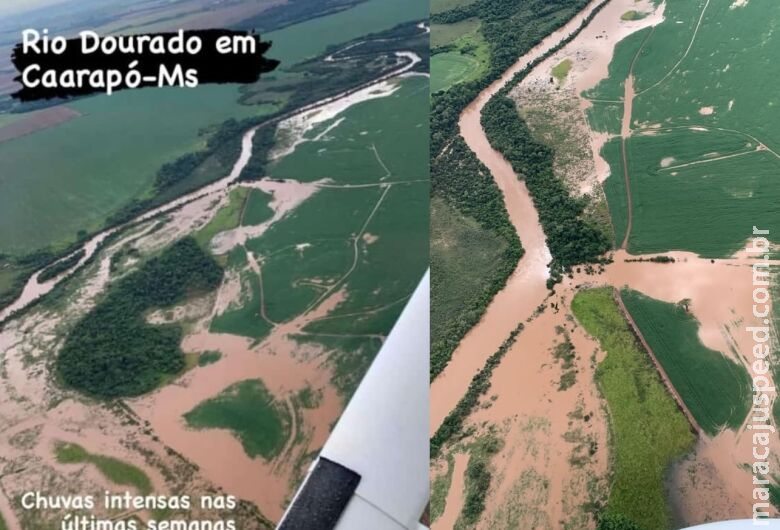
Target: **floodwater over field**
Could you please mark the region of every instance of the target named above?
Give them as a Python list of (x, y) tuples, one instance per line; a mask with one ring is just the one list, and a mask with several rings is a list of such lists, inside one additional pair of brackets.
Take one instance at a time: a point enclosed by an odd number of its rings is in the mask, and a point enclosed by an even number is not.
[[(246, 501), (234, 514), (244, 529), (268, 528), (262, 519), (277, 520), (312, 458), (321, 447), (395, 318), (425, 270), (423, 247), (428, 235), (419, 229), (427, 217), (427, 176), (409, 172), (407, 165), (427, 156), (427, 131), (417, 107), (428, 103), (427, 78), (401, 75), (421, 60), (414, 53), (396, 53), (397, 69), (361, 90), (300, 109), (308, 120), (290, 117), (305, 132), (325, 119), (328, 134), (308, 135), (274, 165), (294, 158), (296, 165), (312, 167), (311, 158), (333, 149), (320, 174), (235, 182), (251, 157), (254, 129), (245, 132), (240, 153), (229, 175), (195, 193), (177, 199), (129, 224), (101, 234), (88, 243), (80, 267), (39, 286), (34, 276), (20, 300), (0, 316), (8, 319), (0, 331), (4, 370), (0, 382), (0, 465), (25, 465), (21, 472), (0, 477), (0, 510), (11, 529), (40, 527), (56, 514), (14, 513), (6, 501), (33, 487), (78, 492), (116, 488), (97, 468), (61, 464), (53, 458), (58, 442), (77, 443), (91, 453), (113, 457), (135, 466), (148, 476), (156, 493), (185, 492), (196, 496), (219, 488)], [(150, 394), (104, 406), (62, 389), (52, 375), (53, 358), (72, 325), (96, 304), (111, 283), (181, 237), (200, 234), (239, 197), (261, 196), (268, 215), (256, 224), (244, 223), (250, 199), (232, 225), (204, 243), (228, 268), (219, 291), (146, 316), (149, 324), (179, 323), (185, 332), (182, 347), (194, 367)], [(193, 427), (184, 416), (241, 381), (260, 380), (285, 419), (286, 436), (277, 455), (267, 458), (250, 456), (239, 429)], [(291, 267), (272, 268), (278, 257), (299, 259), (318, 249), (318, 235), (349, 258), (344, 270), (334, 270), (333, 259), (311, 259), (305, 276), (285, 277)], [(278, 300), (290, 279), (288, 294), (307, 289), (316, 293), (315, 299), (297, 307), (292, 317), (271, 321), (266, 314)], [(211, 325), (216, 316), (243, 309), (241, 326), (269, 330), (258, 339), (214, 331)], [(354, 153), (339, 147), (351, 143), (357, 157), (365, 155), (372, 165), (343, 175), (338, 171)], [(242, 281), (249, 276), (259, 277), (259, 311), (251, 310), (253, 290)], [(246, 255), (244, 265), (233, 263), (238, 250)], [(216, 362), (198, 363), (203, 359), (219, 351)], [(329, 213), (328, 222), (323, 222), (321, 207)], [(405, 131), (403, 143), (397, 140), (398, 130)], [(400, 248), (412, 249), (411, 256), (402, 255)], [(391, 122), (394, 115), (404, 116), (405, 121)], [(332, 257), (331, 247), (325, 248), (324, 258)], [(357, 208), (335, 208), (347, 202)], [(185, 516), (205, 518), (196, 511)], [(41, 304), (26, 307), (41, 296)], [(56, 295), (43, 296), (57, 286)]]
[[(588, 14), (594, 3), (518, 62), (465, 109), (460, 120), (460, 131), (470, 148), (490, 170), (504, 197), (506, 207), (526, 252), (504, 289), (496, 296), (478, 324), (466, 336), (452, 356), (450, 364), (432, 384), (430, 429), (433, 434), (463, 395), (472, 377), (519, 323), (526, 325), (492, 375), (490, 389), (466, 424), (480, 437), (492, 425), (505, 445), (491, 460), (494, 476), (478, 528), (532, 527), (536, 528), (593, 527), (595, 521), (580, 508), (588, 502), (604, 502), (609, 493), (610, 437), (604, 399), (595, 384), (595, 368), (604, 357), (599, 344), (578, 325), (570, 310), (571, 299), (581, 289), (606, 285), (618, 289), (629, 287), (656, 299), (676, 304), (686, 298), (690, 313), (699, 322), (698, 337), (703, 345), (734, 360), (752, 376), (754, 371), (745, 358), (751, 350), (752, 338), (744, 326), (763, 324), (752, 316), (752, 262), (744, 253), (713, 261), (688, 252), (666, 252), (672, 263), (640, 261), (622, 249), (611, 254), (613, 261), (601, 270), (586, 271), (583, 266), (549, 293), (544, 285), (549, 254), (529, 192), (502, 156), (491, 148), (480, 125), (480, 113), (486, 102), (521, 68), (561, 40)], [(695, 524), (713, 520), (752, 516), (751, 475), (743, 466), (751, 462), (752, 438), (744, 423), (737, 431), (725, 430), (712, 437), (700, 432), (698, 444), (689, 456), (670, 470), (670, 503), (678, 524)], [(663, 23), (666, 2), (655, 3), (614, 0), (598, 13), (577, 38), (535, 68), (512, 94), (533, 90), (558, 98), (577, 98), (584, 117), (594, 102), (581, 94), (607, 77), (617, 42), (636, 32)], [(592, 168), (585, 191), (600, 188), (610, 170), (599, 154), (610, 134), (584, 126), (589, 141)], [(630, 137), (632, 130), (634, 83), (630, 75), (621, 87), (620, 114), (612, 135)], [(552, 354), (567, 336), (575, 350), (576, 381), (564, 388), (562, 369)], [(450, 529), (464, 503), (461, 493), (449, 491), (445, 513), (434, 522), (434, 528)], [(551, 69), (567, 58), (573, 65), (560, 87), (550, 83)], [(646, 15), (638, 20), (621, 20), (622, 13), (635, 9)], [(577, 451), (583, 441), (595, 448), (587, 458)], [(773, 454), (780, 448), (777, 436), (771, 442)], [(463, 487), (462, 478), (453, 477), (452, 486)], [(460, 443), (452, 452), (456, 459), (464, 444)]]

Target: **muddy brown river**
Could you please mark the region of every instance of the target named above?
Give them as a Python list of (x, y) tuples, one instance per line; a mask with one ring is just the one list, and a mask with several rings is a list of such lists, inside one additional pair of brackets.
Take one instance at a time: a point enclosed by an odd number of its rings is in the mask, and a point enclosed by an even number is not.
[[(689, 297), (691, 311), (700, 323), (699, 336), (704, 345), (732, 358), (752, 373), (752, 368), (731, 351), (750, 352), (750, 338), (743, 327), (760, 323), (751, 316), (751, 260), (742, 253), (713, 263), (688, 252), (666, 253), (677, 261), (671, 264), (625, 261), (635, 258), (622, 249), (613, 254), (614, 261), (599, 275), (576, 274), (562, 282), (551, 296), (545, 286), (550, 255), (528, 189), (501, 154), (491, 148), (479, 120), (484, 105), (524, 66), (547, 51), (573, 31), (598, 3), (593, 1), (577, 16), (521, 58), (462, 112), (459, 124), (462, 137), (493, 176), (502, 193), (509, 216), (526, 252), (502, 291), (492, 301), (479, 323), (465, 336), (443, 373), (432, 383), (430, 433), (434, 433), (465, 392), (473, 376), (518, 323), (526, 321), (540, 304), (547, 304), (547, 311), (530, 322), (492, 375), (489, 403), (474, 413), (468, 423), (478, 430), (485, 425), (497, 425), (506, 445), (493, 460), (496, 472), (478, 528), (501, 527), (508, 512), (525, 513), (524, 527), (562, 528), (564, 519), (590, 498), (583, 484), (592, 477), (608, 491), (609, 438), (605, 404), (594, 382), (594, 365), (586, 362), (592, 355), (595, 362), (603, 358), (599, 345), (572, 320), (569, 303), (578, 290), (586, 286), (632, 287), (652, 297), (674, 303)], [(670, 489), (677, 515), (688, 524), (751, 515), (751, 475), (740, 466), (750, 459), (751, 439), (744, 426), (736, 432), (725, 431), (712, 438), (702, 435), (688, 459), (672, 468)], [(566, 82), (576, 87), (577, 97), (607, 75), (615, 44), (630, 33), (663, 22), (664, 2), (657, 6), (632, 0), (613, 0), (595, 16), (586, 29), (564, 48), (540, 64), (525, 79), (549, 81), (551, 68), (567, 57), (575, 63)], [(592, 419), (577, 432), (598, 443), (598, 450), (581, 470), (571, 466), (563, 456), (573, 451), (563, 435), (571, 436), (572, 412), (587, 410)], [(578, 353), (576, 384), (564, 392), (557, 389), (560, 372), (550, 352), (561, 339), (556, 329), (566, 329)], [(608, 136), (589, 130), (598, 183), (607, 178), (609, 169), (598, 153)], [(450, 530), (460, 508), (450, 505), (463, 501), (460, 492), (449, 492), (445, 514), (434, 525), (435, 529)], [(631, 113), (634, 94), (633, 78), (627, 78), (621, 135), (624, 140), (631, 134)], [(519, 497), (516, 488), (530, 475), (547, 481), (544, 491), (527, 490)], [(639, 21), (620, 21), (620, 14), (638, 7), (649, 14)], [(697, 477), (713, 487), (696, 488)], [(594, 523), (580, 521), (573, 526), (588, 528)], [(581, 97), (583, 113), (591, 103)], [(772, 451), (780, 450), (780, 443), (775, 438)], [(453, 478), (453, 484), (462, 487), (462, 479)], [(549, 303), (555, 303), (560, 310), (552, 312)]]

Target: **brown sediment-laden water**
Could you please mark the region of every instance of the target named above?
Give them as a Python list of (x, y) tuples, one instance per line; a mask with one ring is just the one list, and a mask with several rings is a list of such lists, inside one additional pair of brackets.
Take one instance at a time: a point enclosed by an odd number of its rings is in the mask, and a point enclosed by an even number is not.
[[(70, 323), (90, 310), (115, 274), (122, 274), (132, 268), (133, 258), (125, 258), (118, 272), (112, 271), (112, 255), (130, 245), (148, 255), (205, 226), (228, 199), (228, 192), (236, 186), (256, 187), (272, 195), (273, 218), (262, 226), (262, 230), (290, 213), (328, 181), (313, 183), (273, 180), (245, 183), (235, 182), (251, 157), (254, 128), (244, 133), (240, 155), (227, 177), (149, 212), (126, 225), (102, 232), (86, 243), (84, 260), (74, 269), (47, 283), (37, 284), (37, 274), (30, 279), (21, 298), (0, 313), (0, 350), (3, 366), (0, 389), (0, 467), (16, 466), (20, 472), (0, 477), (0, 511), (12, 530), (19, 527), (17, 514), (5, 499), (16, 499), (21, 492), (45, 480), (49, 487), (104, 491), (115, 487), (92, 467), (59, 464), (53, 455), (57, 441), (77, 443), (95, 454), (115, 457), (139, 467), (150, 477), (156, 494), (183, 489), (191, 494), (204, 493), (216, 487), (255, 504), (269, 520), (278, 518), (310, 459), (325, 442), (345, 403), (332, 382), (332, 368), (325, 348), (296, 341), (306, 323), (325, 316), (345, 299), (345, 288), (334, 288), (317, 304), (295, 320), (275, 325), (267, 338), (259, 343), (232, 335), (211, 334), (207, 322), (240, 295), (240, 284), (228, 276), (218, 294), (189, 302), (169, 312), (155, 312), (147, 316), (153, 322), (188, 320), (182, 347), (185, 352), (221, 351), (220, 361), (192, 370), (150, 395), (118, 402), (117, 409), (83, 398), (59, 386), (50, 372), (51, 362)], [(280, 454), (270, 462), (248, 456), (237, 437), (224, 429), (194, 430), (186, 425), (182, 415), (236, 382), (248, 379), (261, 379), (276, 401), (287, 408), (291, 418), (290, 433)], [(337, 110), (336, 114), (367, 98), (391, 95), (395, 87), (389, 79), (404, 73), (420, 61), (416, 55), (404, 52), (398, 55), (398, 68), (370, 84), (298, 110), (312, 116)], [(57, 311), (42, 305), (14, 318), (12, 313), (44, 295), (71, 273), (74, 277), (56, 303)], [(228, 248), (262, 234), (238, 231), (215, 241)], [(306, 388), (316, 396), (315, 402), (300, 407), (293, 397)], [(100, 246), (109, 235), (117, 235), (119, 239)], [(97, 260), (83, 263), (95, 254)]]
[[(506, 521), (512, 503), (523, 527), (561, 528), (566, 524), (589, 529), (595, 523), (591, 518), (573, 519), (579, 506), (593, 500), (586, 484), (591, 478), (601, 502), (608, 495), (609, 433), (605, 404), (594, 382), (595, 368), (604, 355), (598, 344), (582, 330), (571, 315), (569, 303), (580, 288), (602, 286), (629, 287), (657, 299), (675, 303), (687, 298), (692, 315), (700, 322), (699, 336), (705, 346), (732, 358), (754, 375), (753, 369), (741, 356), (751, 351), (751, 337), (744, 327), (762, 324), (752, 316), (752, 261), (744, 253), (712, 262), (688, 252), (669, 252), (675, 263), (638, 262), (624, 250), (613, 252), (613, 261), (599, 273), (578, 272), (558, 286), (552, 296), (545, 287), (549, 254), (529, 192), (503, 157), (490, 146), (480, 124), (480, 112), (486, 103), (519, 69), (564, 38), (592, 10), (593, 4), (520, 60), (467, 107), (461, 116), (460, 131), (469, 146), (492, 173), (526, 252), (504, 289), (493, 300), (479, 323), (469, 332), (454, 353), (450, 364), (432, 385), (430, 430), (434, 432), (465, 392), (472, 377), (519, 322), (526, 326), (493, 374), (488, 395), (467, 421), (479, 434), (486, 424), (496, 427), (505, 444), (492, 461), (495, 472), (479, 528), (491, 528)], [(752, 461), (752, 438), (744, 425), (737, 432), (726, 430), (711, 438), (702, 433), (693, 452), (670, 470), (669, 495), (678, 518), (688, 525), (711, 520), (751, 516), (752, 475), (742, 467)], [(607, 76), (615, 45), (628, 34), (662, 22), (665, 5), (630, 0), (612, 0), (573, 41), (536, 67), (521, 84), (521, 89), (557, 91), (569, 88), (579, 100), (583, 114), (593, 103), (581, 94)], [(561, 369), (552, 352), (566, 335), (576, 350), (576, 383), (560, 390)], [(588, 188), (601, 185), (610, 172), (599, 152), (609, 135), (588, 130), (594, 171)], [(631, 134), (632, 76), (625, 81), (624, 107), (621, 131), (623, 139)], [(550, 70), (567, 57), (574, 63), (562, 86), (550, 85)], [(635, 8), (647, 14), (640, 20), (622, 21), (620, 15)], [(577, 453), (581, 441), (597, 449), (586, 459)], [(442, 517), (434, 523), (434, 528), (449, 529)], [(697, 480), (718, 486), (710, 488), (697, 487)], [(780, 444), (776, 436), (772, 443), (774, 453)], [(534, 480), (545, 488), (528, 487)]]

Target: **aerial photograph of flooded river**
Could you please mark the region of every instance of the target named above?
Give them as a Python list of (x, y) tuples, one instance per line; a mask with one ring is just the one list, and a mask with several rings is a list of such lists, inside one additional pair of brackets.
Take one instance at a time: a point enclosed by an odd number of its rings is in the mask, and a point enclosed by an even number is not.
[(776, 275), (780, 261), (780, 142), (777, 65), (764, 59), (780, 52), (780, 4), (747, 0), (433, 0), (431, 8), (431, 449), (431, 527), (437, 530), (467, 529), (668, 530), (721, 521), (759, 517), (777, 517), (780, 506), (780, 406), (775, 398), (777, 318), (771, 308), (780, 295)]
[[(274, 528), (428, 267), (429, 155), (428, 3), (413, 0), (43, 0), (31, 2), (13, 0), (0, 6), (0, 405), (0, 530), (55, 530), (69, 512), (124, 523), (166, 519), (190, 521), (230, 518), (241, 530)], [(17, 101), (9, 95), (19, 89), (9, 56), (28, 26), (71, 37), (88, 28), (105, 36), (211, 28), (255, 30), (272, 46), (265, 56), (280, 61), (280, 67), (251, 84), (212, 84), (191, 88), (149, 88), (64, 100)], [(55, 501), (46, 509), (29, 509), (21, 499), (26, 492), (62, 497), (92, 495), (99, 499), (106, 491), (148, 496), (236, 496), (238, 505), (220, 512), (195, 505), (119, 510), (73, 508)]]

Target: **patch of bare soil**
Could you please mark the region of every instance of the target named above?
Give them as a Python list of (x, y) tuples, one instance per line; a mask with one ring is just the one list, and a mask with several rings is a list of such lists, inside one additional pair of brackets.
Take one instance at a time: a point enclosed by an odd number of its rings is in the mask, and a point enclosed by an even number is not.
[(58, 105), (29, 113), (26, 117), (0, 128), (0, 143), (24, 136), (44, 129), (52, 127), (81, 116), (81, 113), (64, 105)]

